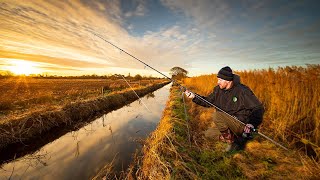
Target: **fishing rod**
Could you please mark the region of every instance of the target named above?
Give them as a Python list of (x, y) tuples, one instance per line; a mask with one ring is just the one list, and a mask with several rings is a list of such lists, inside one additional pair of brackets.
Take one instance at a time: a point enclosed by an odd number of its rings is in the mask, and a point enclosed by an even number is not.
[[(203, 98), (199, 95), (195, 93), (193, 93), (195, 96), (196, 97), (210, 105), (214, 107), (220, 111), (224, 113), (232, 118), (243, 125), (247, 125), (241, 121), (234, 116), (231, 115), (215, 105)], [(250, 128), (253, 132), (258, 134), (265, 138), (266, 139), (270, 141), (276, 145), (277, 145), (282, 148), (286, 150), (288, 150), (288, 149), (279, 143), (270, 138), (257, 130), (258, 129), (252, 128)]]
[[(108, 43), (114, 47), (118, 49), (134, 59), (138, 61), (148, 67), (162, 75), (168, 79), (172, 82), (175, 83), (184, 91), (188, 90), (187, 88), (176, 82), (176, 81), (162, 73), (156, 69), (131, 54), (107, 40), (102, 37), (94, 32), (90, 30), (87, 31), (89, 31), (94, 35), (98, 37), (104, 41)], [(239, 120), (234, 116), (233, 116), (228, 113), (210, 102), (203, 98), (199, 95), (190, 91), (192, 93), (198, 98), (202, 101), (208, 104), (213, 107), (229, 116), (235, 120), (243, 125), (247, 125), (246, 124)], [(250, 129), (254, 132), (256, 132), (263, 137), (268, 140), (282, 148), (286, 150), (288, 150), (287, 148), (280, 144), (275, 141), (262, 133), (257, 131), (257, 129), (251, 128)]]
[(165, 77), (171, 81), (174, 82), (174, 80), (162, 73), (156, 69), (150, 66), (141, 60), (132, 55), (126, 51), (117, 46), (109, 41), (105, 40), (104, 38), (97, 34), (91, 31), (89, 32), (93, 33), (96, 36), (108, 43), (121, 51), (133, 58), (146, 66), (157, 72)]

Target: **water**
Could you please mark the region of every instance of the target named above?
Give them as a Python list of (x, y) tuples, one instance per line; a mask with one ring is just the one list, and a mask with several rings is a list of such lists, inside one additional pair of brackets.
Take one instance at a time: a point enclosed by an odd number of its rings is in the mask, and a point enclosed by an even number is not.
[(136, 101), (122, 108), (104, 115), (88, 124), (77, 131), (70, 132), (50, 143), (44, 146), (35, 153), (27, 155), (7, 164), (0, 166), (0, 179), (8, 179), (11, 175), (11, 179), (88, 179), (96, 175), (99, 170), (115, 158), (114, 166), (117, 171), (125, 170), (131, 161), (132, 155), (137, 149), (141, 149), (141, 145), (137, 140), (146, 138), (156, 127), (160, 119), (167, 100), (168, 99), (170, 84), (140, 99), (148, 106), (147, 110), (141, 102)]

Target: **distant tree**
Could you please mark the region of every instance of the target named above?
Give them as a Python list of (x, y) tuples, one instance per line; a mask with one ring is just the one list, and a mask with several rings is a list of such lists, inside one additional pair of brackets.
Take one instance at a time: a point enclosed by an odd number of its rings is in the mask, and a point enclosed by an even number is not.
[(180, 67), (174, 67), (170, 69), (170, 74), (172, 75), (172, 79), (175, 79), (180, 80), (187, 77), (188, 71), (187, 71), (184, 69)]
[(132, 78), (130, 72), (126, 78), (128, 79), (131, 79)]
[(141, 80), (142, 78), (143, 77), (139, 74), (138, 74), (134, 76), (134, 79), (137, 80)]
[(15, 74), (10, 71), (5, 71), (2, 73), (1, 74), (6, 77), (11, 77), (15, 75)]
[(114, 80), (118, 79), (118, 75), (116, 74), (114, 74), (108, 77), (112, 80)]

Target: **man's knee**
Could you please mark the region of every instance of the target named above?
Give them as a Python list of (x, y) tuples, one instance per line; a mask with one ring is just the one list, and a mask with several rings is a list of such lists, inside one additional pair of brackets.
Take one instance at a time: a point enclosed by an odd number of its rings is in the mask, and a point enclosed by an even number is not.
[(222, 112), (216, 111), (217, 112), (213, 112), (212, 117), (213, 121), (217, 127), (220, 131), (224, 131), (228, 129), (228, 127), (225, 120), (223, 115)]

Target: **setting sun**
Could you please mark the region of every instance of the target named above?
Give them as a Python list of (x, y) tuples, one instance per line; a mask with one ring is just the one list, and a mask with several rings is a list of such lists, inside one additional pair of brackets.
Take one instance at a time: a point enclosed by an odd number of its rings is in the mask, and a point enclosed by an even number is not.
[(7, 68), (13, 73), (17, 75), (25, 75), (36, 74), (40, 73), (40, 71), (37, 67), (37, 64), (32, 62), (25, 61), (19, 60), (15, 60), (11, 62), (12, 65)]

